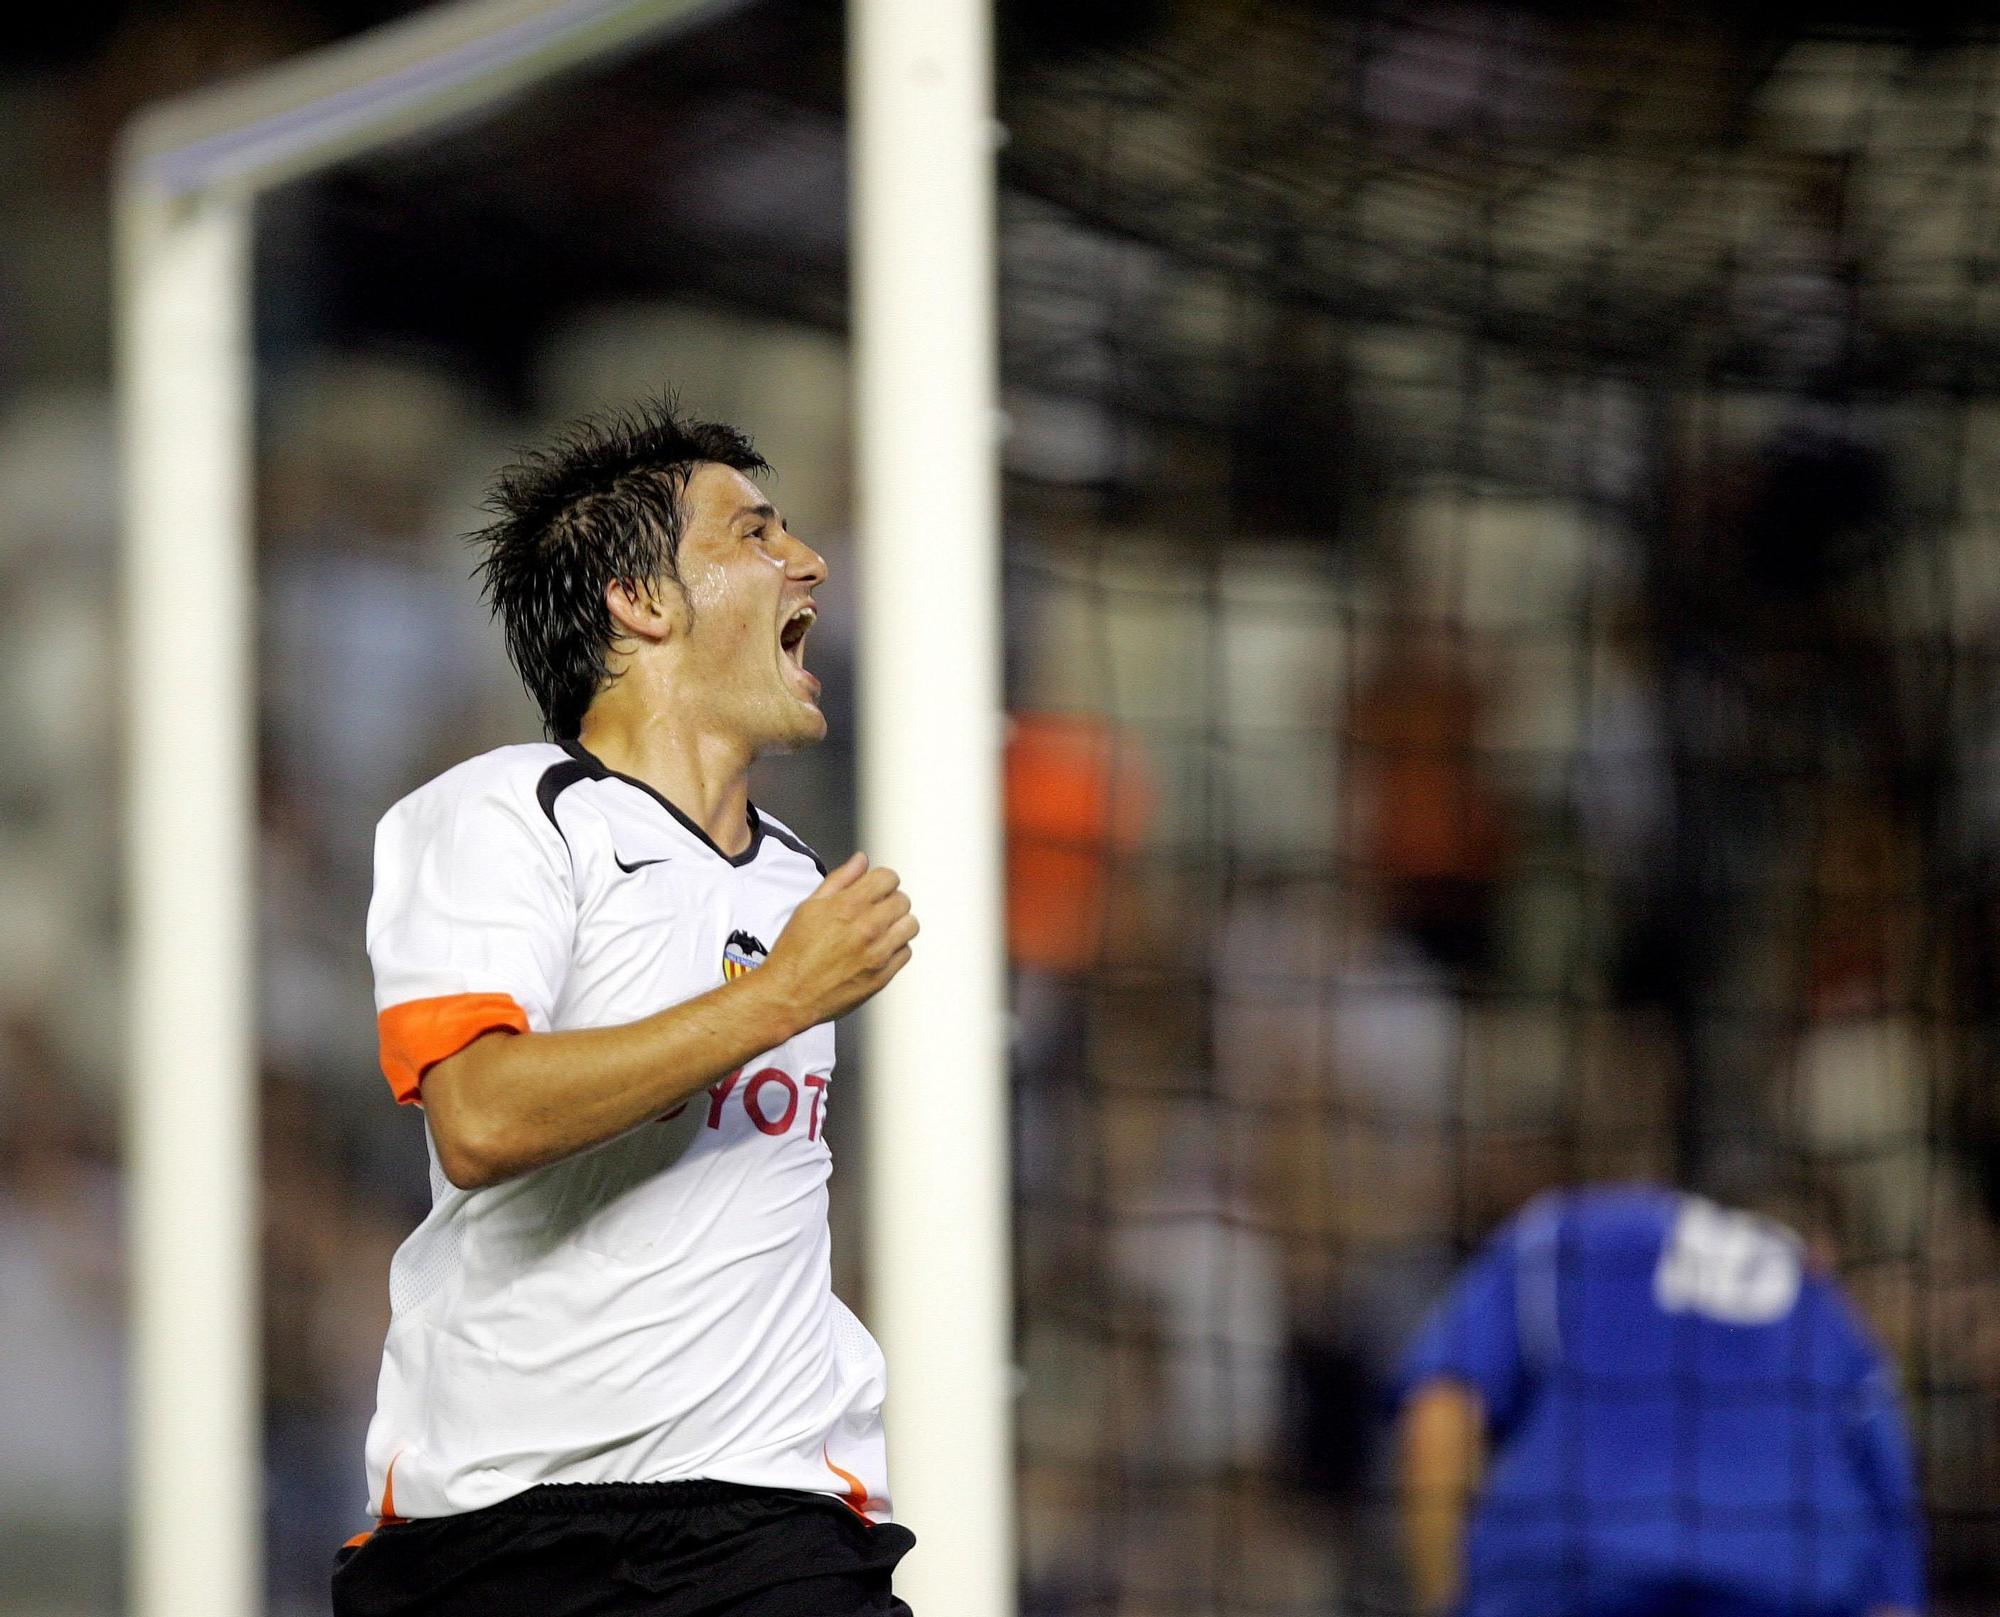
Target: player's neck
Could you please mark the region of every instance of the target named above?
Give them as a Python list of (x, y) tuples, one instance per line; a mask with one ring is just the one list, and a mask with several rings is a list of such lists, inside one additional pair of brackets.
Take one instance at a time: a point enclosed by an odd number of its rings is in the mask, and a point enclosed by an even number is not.
[(725, 855), (735, 856), (749, 844), (748, 775), (751, 757), (741, 745), (674, 722), (656, 713), (634, 712), (601, 697), (584, 717), (579, 738), (584, 747), (610, 769), (646, 783), (694, 822)]

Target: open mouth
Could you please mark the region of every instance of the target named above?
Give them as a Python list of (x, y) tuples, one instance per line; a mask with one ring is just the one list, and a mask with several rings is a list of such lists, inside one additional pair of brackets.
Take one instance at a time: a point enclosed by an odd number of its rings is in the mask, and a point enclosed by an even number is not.
[(810, 603), (804, 603), (794, 610), (780, 629), (780, 647), (787, 659), (802, 673), (805, 669), (803, 648), (806, 637), (816, 620), (816, 608)]

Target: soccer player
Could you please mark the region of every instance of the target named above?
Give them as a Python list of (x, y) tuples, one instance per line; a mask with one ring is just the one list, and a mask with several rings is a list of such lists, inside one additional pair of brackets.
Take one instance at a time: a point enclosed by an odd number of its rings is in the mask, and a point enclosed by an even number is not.
[(1916, 1613), (1922, 1600), (1917, 1502), (1908, 1445), (1885, 1368), (1840, 1292), (1807, 1261), (1800, 1239), (1777, 1222), (1662, 1189), (1610, 1188), (1551, 1195), (1531, 1204), (1478, 1255), (1410, 1349), (1402, 1377), (1403, 1524), (1413, 1583), (1423, 1610), (1472, 1617), (1858, 1617)]
[(368, 927), (382, 1065), (397, 1100), (423, 1108), (432, 1163), (433, 1210), (395, 1256), (393, 1310), (366, 1457), (376, 1529), (345, 1546), (333, 1577), (336, 1614), (820, 1617), (907, 1612), (889, 1583), (913, 1536), (888, 1519), (879, 1349), (830, 1290), (825, 1124), (836, 1049), (832, 1021), (882, 989), (908, 961), (917, 923), (893, 873), (857, 854), (828, 875), (801, 839), (748, 801), (747, 773), (757, 757), (817, 743), (826, 731), (804, 649), (825, 567), (751, 480), (768, 469), (742, 433), (658, 407), (583, 425), (501, 477), (481, 543), (486, 592), (551, 741), (500, 748), (451, 769), (396, 805), (379, 824)]

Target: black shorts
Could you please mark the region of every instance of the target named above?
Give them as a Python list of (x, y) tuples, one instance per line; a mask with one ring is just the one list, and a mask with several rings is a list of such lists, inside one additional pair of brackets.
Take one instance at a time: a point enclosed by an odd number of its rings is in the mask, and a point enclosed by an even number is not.
[(891, 1571), (915, 1541), (899, 1524), (870, 1524), (832, 1496), (691, 1481), (666, 1483), (540, 1486), (476, 1512), (390, 1524), (338, 1554), (332, 1584), (334, 1617), (729, 1617), (910, 1617), (910, 1608), (891, 1593)]

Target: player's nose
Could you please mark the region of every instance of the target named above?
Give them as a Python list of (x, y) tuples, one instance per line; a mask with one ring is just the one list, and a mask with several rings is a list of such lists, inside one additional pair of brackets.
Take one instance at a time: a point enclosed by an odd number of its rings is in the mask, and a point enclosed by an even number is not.
[(828, 567), (824, 557), (798, 537), (786, 530), (784, 537), (789, 549), (786, 561), (786, 573), (788, 578), (814, 586), (824, 582), (828, 574)]

